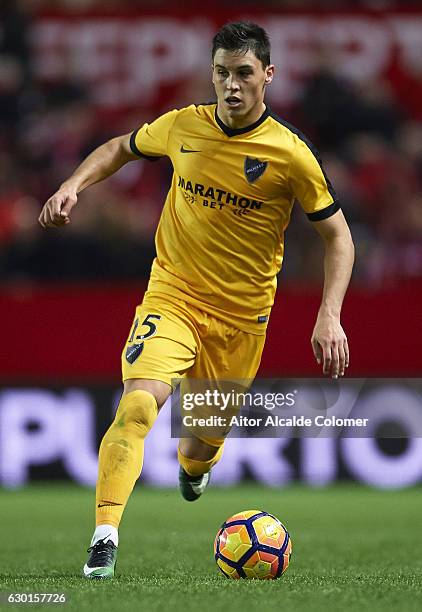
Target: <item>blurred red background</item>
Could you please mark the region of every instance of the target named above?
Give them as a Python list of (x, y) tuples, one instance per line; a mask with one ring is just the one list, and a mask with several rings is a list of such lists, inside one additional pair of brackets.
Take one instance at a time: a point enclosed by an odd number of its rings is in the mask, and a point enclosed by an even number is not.
[[(276, 80), (268, 91), (268, 100), (274, 110), (308, 134), (321, 151), (325, 167), (337, 190), (354, 237), (357, 256), (353, 280), (344, 306), (343, 322), (351, 343), (351, 375), (417, 376), (421, 374), (422, 229), (422, 10), (419, 3), (324, 2), (298, 1), (231, 4), (229, 9), (221, 2), (208, 7), (186, 2), (183, 7), (167, 2), (67, 2), (3, 2), (1, 7), (2, 31), (0, 46), (0, 316), (3, 324), (0, 376), (3, 380), (119, 380), (119, 356), (137, 303), (141, 300), (154, 251), (153, 236), (172, 171), (167, 162), (129, 164), (118, 175), (84, 193), (66, 231), (44, 233), (36, 223), (41, 206), (89, 151), (114, 135), (127, 132), (171, 108), (212, 99), (209, 48), (214, 30), (228, 19), (253, 18), (267, 28), (272, 38), (272, 59), (277, 67)], [(263, 375), (319, 375), (309, 342), (321, 292), (322, 273), (320, 240), (300, 211), (296, 211), (286, 236), (286, 257), (261, 369)]]

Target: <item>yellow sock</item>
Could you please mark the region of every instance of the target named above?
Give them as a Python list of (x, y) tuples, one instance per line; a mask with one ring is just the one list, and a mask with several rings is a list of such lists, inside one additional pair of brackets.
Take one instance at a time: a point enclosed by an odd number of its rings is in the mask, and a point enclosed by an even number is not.
[(123, 512), (133, 487), (141, 472), (143, 462), (144, 446), (144, 439), (151, 428), (158, 414), (157, 402), (151, 393), (141, 390), (136, 390), (122, 396), (113, 422), (104, 436), (100, 446), (99, 455), (99, 466), (96, 493), (96, 525), (109, 524), (118, 528)]
[(223, 452), (223, 444), (219, 447), (215, 447), (215, 455), (209, 460), (205, 461), (184, 457), (178, 448), (178, 459), (179, 463), (187, 473), (191, 476), (199, 476), (210, 471), (213, 466), (220, 460)]

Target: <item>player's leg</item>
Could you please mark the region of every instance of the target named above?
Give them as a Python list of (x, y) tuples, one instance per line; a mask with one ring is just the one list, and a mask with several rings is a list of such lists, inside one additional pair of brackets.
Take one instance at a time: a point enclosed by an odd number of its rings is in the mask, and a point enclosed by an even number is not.
[(188, 501), (196, 501), (202, 494), (209, 483), (211, 470), (214, 465), (221, 459), (224, 443), (224, 439), (217, 440), (201, 439), (193, 436), (189, 438), (181, 438), (179, 442), (178, 453), (178, 458), (180, 466), (179, 473), (179, 486), (182, 496)]
[(104, 436), (99, 449), (99, 469), (96, 493), (96, 525), (113, 525), (117, 530), (126, 504), (133, 487), (141, 472), (143, 461), (145, 437), (151, 429), (160, 409), (171, 392), (171, 386), (161, 381), (136, 379), (124, 381), (124, 390), (113, 422)]
[(193, 365), (199, 341), (189, 322), (184, 320), (183, 314), (176, 309), (149, 301), (137, 308), (135, 319), (129, 338), (122, 355), (124, 390), (113, 422), (102, 440), (99, 453), (99, 466), (96, 496), (96, 527), (90, 549), (90, 558), (84, 568), (84, 576), (92, 578), (105, 578), (113, 576), (118, 542), (118, 529), (123, 512), (135, 483), (142, 469), (144, 441), (156, 418), (159, 410), (172, 391), (171, 380), (181, 376)]
[[(232, 388), (231, 384), (227, 387), (227, 381), (233, 381), (233, 387), (244, 392), (252, 383), (258, 369), (265, 341), (265, 336), (250, 334), (231, 327), (220, 321), (213, 319), (207, 337), (202, 339), (201, 350), (194, 365), (188, 373), (188, 379), (208, 380), (212, 382), (214, 388), (219, 387)], [(202, 431), (195, 431), (193, 436), (179, 439), (178, 457), (180, 465), (179, 482), (182, 495), (186, 500), (191, 501), (198, 499), (208, 484), (212, 467), (221, 459), (224, 445), (225, 438), (229, 431), (224, 427), (224, 432), (213, 429), (209, 429)]]
[(166, 383), (155, 380), (131, 379), (124, 382), (124, 390), (114, 420), (102, 440), (99, 452), (99, 470), (96, 491), (96, 527), (91, 543), (89, 559), (84, 567), (84, 576), (92, 578), (113, 578), (116, 561), (118, 542), (118, 529), (122, 515), (134, 486), (141, 472), (144, 453), (144, 441), (153, 424), (160, 409), (171, 392), (171, 386)]

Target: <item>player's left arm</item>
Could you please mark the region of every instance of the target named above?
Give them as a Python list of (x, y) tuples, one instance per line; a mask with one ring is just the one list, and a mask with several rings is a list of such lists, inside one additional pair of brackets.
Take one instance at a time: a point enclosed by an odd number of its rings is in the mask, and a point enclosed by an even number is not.
[(323, 240), (325, 248), (324, 269), (324, 284), (323, 295), (311, 341), (315, 357), (318, 363), (323, 363), (323, 374), (330, 374), (334, 378), (344, 375), (345, 369), (349, 364), (349, 350), (347, 338), (340, 322), (340, 317), (343, 300), (350, 280), (354, 259), (354, 246), (348, 225), (341, 210), (338, 210), (335, 214), (325, 219), (312, 222)]

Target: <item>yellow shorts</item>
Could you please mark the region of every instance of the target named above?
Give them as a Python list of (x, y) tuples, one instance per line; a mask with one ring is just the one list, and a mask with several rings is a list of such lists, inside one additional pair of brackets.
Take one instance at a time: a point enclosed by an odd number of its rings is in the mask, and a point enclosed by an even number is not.
[(170, 301), (167, 295), (155, 293), (147, 293), (142, 304), (137, 307), (133, 324), (122, 354), (122, 373), (123, 381), (137, 378), (159, 380), (172, 386), (172, 379), (179, 379), (187, 376), (199, 379), (254, 379), (259, 366), (265, 340), (265, 335), (250, 334), (233, 327), (181, 300)]
[[(234, 380), (253, 381), (259, 366), (266, 335), (251, 334), (235, 328), (181, 300), (171, 299), (166, 295), (155, 293), (147, 293), (141, 305), (137, 307), (133, 324), (122, 354), (122, 371), (123, 381), (130, 379), (144, 379), (159, 380), (170, 385), (174, 389), (176, 379)], [(218, 435), (214, 445), (219, 445), (223, 442)]]

